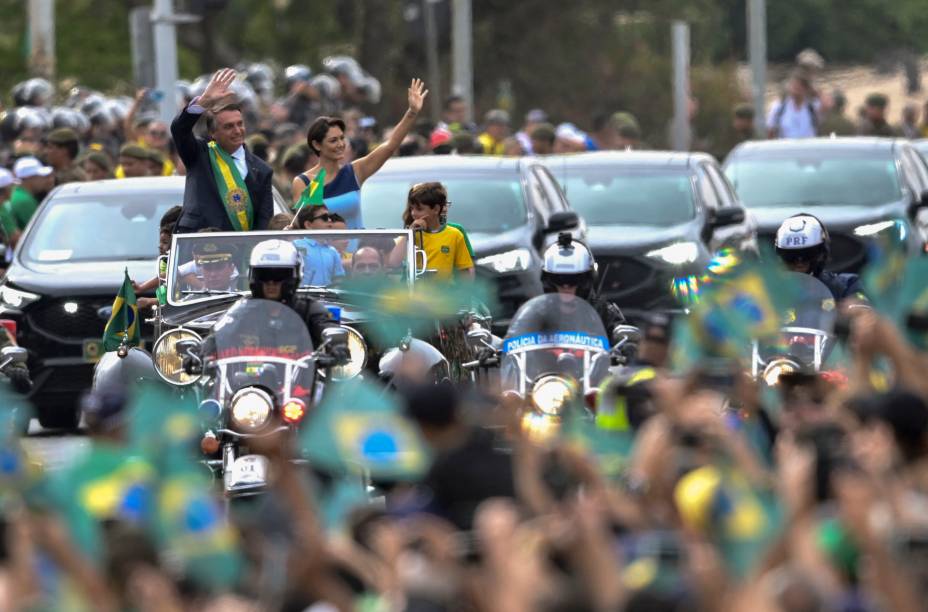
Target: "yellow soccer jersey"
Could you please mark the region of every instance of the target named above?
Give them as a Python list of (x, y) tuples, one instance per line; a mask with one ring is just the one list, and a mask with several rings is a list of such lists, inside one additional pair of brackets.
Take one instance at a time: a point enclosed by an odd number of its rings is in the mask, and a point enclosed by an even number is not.
[(427, 268), (436, 270), (438, 279), (448, 280), (454, 277), (454, 270), (464, 270), (475, 266), (469, 253), (464, 236), (461, 231), (456, 228), (447, 225), (435, 232), (423, 232), (423, 248), (427, 256)]

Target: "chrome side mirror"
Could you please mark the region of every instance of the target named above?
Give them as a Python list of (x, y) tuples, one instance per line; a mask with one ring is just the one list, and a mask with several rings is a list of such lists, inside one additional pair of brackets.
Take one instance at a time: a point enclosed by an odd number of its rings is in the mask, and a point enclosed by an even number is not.
[(635, 326), (626, 324), (619, 324), (612, 328), (612, 341), (615, 346), (622, 346), (626, 344), (639, 344), (641, 340), (641, 332), (639, 328)]
[(8, 360), (12, 363), (24, 363), (27, 361), (28, 353), (27, 349), (17, 346), (7, 346), (0, 351), (0, 355), (2, 355), (3, 359)]
[(325, 328), (321, 334), (324, 345), (341, 344), (347, 344), (349, 337), (349, 332), (347, 329), (340, 327)]

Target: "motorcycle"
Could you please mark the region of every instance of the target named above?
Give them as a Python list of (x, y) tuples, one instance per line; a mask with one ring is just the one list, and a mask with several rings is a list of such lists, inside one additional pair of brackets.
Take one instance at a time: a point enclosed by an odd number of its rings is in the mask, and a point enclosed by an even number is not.
[(524, 304), (513, 317), (499, 353), (501, 384), (504, 394), (514, 395), (521, 399), (526, 409), (522, 418), (522, 426), (529, 434), (544, 437), (551, 434), (557, 427), (565, 410), (572, 401), (581, 400), (591, 404), (599, 385), (608, 374), (613, 355), (605, 328), (599, 316), (589, 303), (577, 296), (553, 293), (535, 297)]
[(819, 373), (824, 371), (827, 360), (836, 344), (835, 326), (838, 315), (835, 300), (827, 287), (812, 275), (790, 272), (790, 282), (799, 288), (796, 304), (787, 312), (786, 321), (776, 341), (762, 343), (755, 341), (752, 348), (752, 377), (761, 379), (769, 386), (776, 386), (781, 375), (795, 373)]
[(282, 430), (298, 428), (308, 409), (320, 401), (324, 385), (320, 370), (336, 366), (336, 359), (326, 353), (328, 345), (346, 341), (347, 330), (340, 328), (325, 329), (323, 333), (323, 344), (315, 350), (305, 324), (293, 310), (282, 303), (248, 297), (239, 301), (224, 314), (205, 341), (180, 340), (175, 348), (185, 357), (185, 371), (199, 376), (201, 404), (200, 409), (206, 431), (200, 445), (204, 453), (220, 457), (205, 461), (215, 475), (222, 478), (224, 494), (230, 499), (262, 493), (266, 487), (268, 461), (264, 456), (251, 453), (248, 446), (250, 440), (272, 435)]

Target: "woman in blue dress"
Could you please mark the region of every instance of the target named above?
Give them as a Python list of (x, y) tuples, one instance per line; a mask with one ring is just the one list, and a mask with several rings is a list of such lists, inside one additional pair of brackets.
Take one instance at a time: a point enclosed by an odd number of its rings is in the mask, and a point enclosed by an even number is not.
[(420, 79), (413, 79), (408, 90), (408, 109), (387, 140), (365, 156), (350, 163), (344, 163), (347, 146), (345, 121), (337, 118), (319, 116), (308, 129), (307, 144), (319, 156), (319, 164), (296, 177), (293, 182), (294, 203), (298, 201), (301, 195), (321, 169), (325, 169), (325, 179), (323, 195), (326, 206), (330, 212), (338, 214), (345, 219), (348, 229), (363, 229), (360, 204), (360, 189), (365, 180), (377, 172), (396, 151), (413, 126), (428, 93)]

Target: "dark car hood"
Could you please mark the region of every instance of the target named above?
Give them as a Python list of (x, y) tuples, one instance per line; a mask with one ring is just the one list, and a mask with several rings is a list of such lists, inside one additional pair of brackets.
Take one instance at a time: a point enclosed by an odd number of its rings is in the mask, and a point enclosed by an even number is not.
[(468, 232), (468, 236), (477, 258), (487, 255), (494, 254), (521, 247), (530, 247), (532, 243), (532, 237), (530, 227), (526, 225), (501, 233), (494, 233)]
[(622, 225), (588, 226), (587, 231), (587, 243), (594, 253), (641, 253), (646, 250), (668, 245), (675, 242), (689, 240), (698, 241), (698, 233), (695, 226), (695, 220), (686, 223), (667, 227), (632, 225)]
[(892, 218), (906, 217), (905, 204), (900, 201), (887, 204), (874, 206), (853, 206), (773, 207), (752, 207), (747, 210), (756, 218), (758, 231), (764, 233), (770, 233), (775, 232), (785, 219), (793, 215), (805, 212), (815, 216), (820, 219), (831, 232), (852, 229), (857, 226)]
[(127, 268), (131, 279), (140, 283), (153, 277), (157, 269), (157, 260), (151, 260), (102, 262), (96, 261), (84, 262), (29, 263), (28, 267), (17, 260), (8, 270), (5, 278), (7, 282), (21, 289), (53, 297), (84, 295), (116, 295), (124, 279), (124, 272)]

